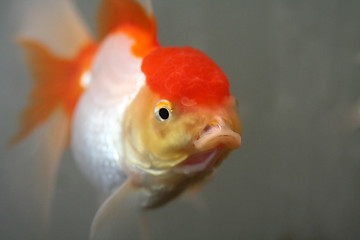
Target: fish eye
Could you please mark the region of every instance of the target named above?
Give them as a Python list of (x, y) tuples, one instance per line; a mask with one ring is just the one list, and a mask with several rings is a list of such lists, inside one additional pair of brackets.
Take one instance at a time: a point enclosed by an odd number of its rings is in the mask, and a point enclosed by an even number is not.
[(161, 100), (156, 103), (154, 111), (155, 117), (160, 121), (165, 121), (171, 118), (172, 113), (174, 109), (173, 105), (170, 101), (166, 100)]

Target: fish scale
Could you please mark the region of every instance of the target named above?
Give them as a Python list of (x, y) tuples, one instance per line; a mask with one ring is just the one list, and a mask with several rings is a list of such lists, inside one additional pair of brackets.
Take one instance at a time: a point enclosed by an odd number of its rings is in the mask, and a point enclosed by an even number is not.
[(91, 78), (88, 90), (84, 93), (79, 102), (75, 114), (73, 125), (72, 146), (74, 157), (81, 170), (89, 180), (106, 194), (110, 194), (116, 189), (125, 181), (127, 177), (122, 165), (125, 157), (121, 139), (123, 134), (122, 123), (124, 114), (128, 106), (136, 95), (138, 91), (144, 83), (143, 77), (138, 74), (131, 74), (135, 67), (139, 70), (141, 62), (134, 58), (129, 58), (124, 52), (130, 48), (131, 40), (124, 36), (119, 34), (108, 38), (103, 45), (99, 52), (95, 57), (94, 64), (91, 71)]
[[(113, 140), (116, 137), (115, 134), (121, 134), (121, 131), (115, 121), (110, 121), (109, 115), (114, 115), (114, 110), (116, 109), (110, 108), (105, 110), (100, 107), (93, 104), (90, 106), (85, 103), (88, 97), (84, 96), (83, 100), (78, 104), (82, 106), (77, 116), (82, 119), (81, 124), (74, 123), (75, 131), (85, 133), (84, 135), (75, 133), (72, 141), (74, 156), (82, 171), (98, 188), (103, 190), (106, 193), (110, 193), (115, 188), (119, 186), (126, 178), (120, 164), (122, 155), (115, 150)], [(91, 115), (91, 118), (87, 118), (86, 115)]]

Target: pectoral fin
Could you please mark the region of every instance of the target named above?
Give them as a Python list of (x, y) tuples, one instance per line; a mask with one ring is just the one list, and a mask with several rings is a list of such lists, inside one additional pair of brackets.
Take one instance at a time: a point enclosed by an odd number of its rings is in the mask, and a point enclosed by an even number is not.
[(138, 239), (139, 235), (138, 230), (139, 219), (142, 205), (147, 196), (146, 191), (138, 187), (129, 179), (104, 202), (96, 214), (91, 227), (90, 238), (92, 240), (101, 240), (124, 239)]

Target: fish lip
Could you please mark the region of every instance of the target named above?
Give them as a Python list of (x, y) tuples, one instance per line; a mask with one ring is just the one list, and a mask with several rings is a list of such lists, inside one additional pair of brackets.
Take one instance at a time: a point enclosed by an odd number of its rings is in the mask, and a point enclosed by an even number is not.
[(220, 145), (226, 146), (228, 149), (233, 150), (239, 148), (241, 145), (241, 138), (240, 134), (234, 131), (225, 125), (221, 124), (219, 124), (203, 131), (202, 133), (194, 143), (195, 148), (199, 150), (199, 151), (203, 151), (209, 149), (211, 149)]
[(194, 148), (196, 153), (191, 155), (183, 161), (177, 165), (174, 169), (175, 172), (179, 172), (187, 174), (202, 172), (210, 169), (216, 166), (218, 161), (221, 160), (222, 155), (227, 151), (239, 148), (241, 144), (241, 138), (240, 134), (234, 131), (229, 127), (226, 124), (221, 118), (218, 118), (206, 127), (204, 129), (200, 135), (193, 143)]
[(196, 173), (200, 172), (205, 171), (215, 166), (218, 159), (220, 157), (224, 150), (223, 148), (218, 147), (212, 149), (197, 153), (190, 156), (174, 168), (174, 172), (179, 173), (187, 174)]

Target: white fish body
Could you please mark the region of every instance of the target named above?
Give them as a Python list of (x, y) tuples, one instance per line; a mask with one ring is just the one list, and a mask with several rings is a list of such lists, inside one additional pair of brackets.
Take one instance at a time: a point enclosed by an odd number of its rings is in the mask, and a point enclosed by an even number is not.
[(90, 180), (106, 193), (110, 193), (120, 186), (126, 178), (123, 165), (125, 157), (123, 142), (123, 120), (125, 111), (145, 82), (145, 78), (140, 69), (141, 65), (141, 59), (133, 56), (130, 51), (133, 40), (123, 34), (109, 36), (102, 45), (98, 53), (95, 57), (94, 63), (89, 73), (91, 80), (77, 107), (73, 123), (72, 148), (75, 158), (81, 169)]

